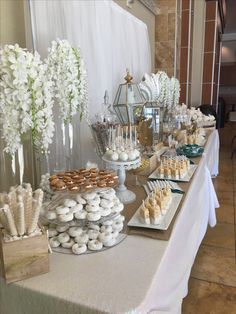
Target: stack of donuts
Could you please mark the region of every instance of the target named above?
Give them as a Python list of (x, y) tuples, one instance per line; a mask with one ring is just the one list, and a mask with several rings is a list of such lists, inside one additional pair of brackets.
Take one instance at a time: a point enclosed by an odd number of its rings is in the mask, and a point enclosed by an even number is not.
[(68, 171), (59, 173), (55, 175), (52, 175), (49, 179), (51, 189), (57, 191), (69, 190), (74, 192), (87, 191), (97, 187), (112, 187), (116, 186), (118, 181), (118, 177), (113, 173), (109, 171), (105, 170), (99, 170), (96, 168), (89, 169), (84, 169)]
[(115, 190), (111, 188), (107, 189), (103, 189), (96, 192), (88, 192), (81, 194), (74, 195), (71, 199), (67, 198), (62, 200), (45, 213), (45, 215), (49, 221), (48, 230), (49, 238), (50, 238), (49, 242), (52, 248), (56, 248), (60, 247), (72, 250), (72, 253), (77, 254), (82, 254), (89, 250), (93, 251), (100, 250), (104, 247), (109, 247), (115, 245), (119, 234), (123, 227), (124, 217), (120, 215), (120, 213), (124, 207), (115, 194)]

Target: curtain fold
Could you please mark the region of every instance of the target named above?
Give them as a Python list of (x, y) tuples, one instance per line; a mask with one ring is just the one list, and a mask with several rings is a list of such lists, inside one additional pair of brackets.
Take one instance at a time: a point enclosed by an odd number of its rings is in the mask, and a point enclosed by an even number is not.
[[(47, 54), (47, 49), (50, 45), (51, 41), (58, 38), (69, 40), (73, 46), (80, 46), (83, 57), (86, 65), (88, 76), (89, 104), (89, 112), (91, 118), (100, 111), (105, 90), (108, 90), (111, 102), (113, 101), (118, 85), (123, 82), (123, 78), (125, 75), (126, 68), (129, 68), (136, 82), (140, 81), (145, 72), (151, 73), (151, 64), (150, 47), (147, 28), (146, 24), (139, 20), (112, 1), (94, 0), (83, 1), (63, 0), (58, 1), (50, 0), (46, 1), (42, 0), (30, 0), (30, 13), (32, 22), (34, 47), (44, 58)], [(98, 162), (98, 158), (96, 155), (92, 138), (89, 128), (85, 122), (80, 123), (78, 118), (75, 118), (73, 122), (75, 138), (76, 143), (73, 147), (73, 159), (71, 163), (73, 167), (84, 166), (88, 160)], [(58, 141), (52, 145), (51, 151), (55, 152), (55, 145), (59, 145)], [(59, 125), (59, 119), (55, 122)]]

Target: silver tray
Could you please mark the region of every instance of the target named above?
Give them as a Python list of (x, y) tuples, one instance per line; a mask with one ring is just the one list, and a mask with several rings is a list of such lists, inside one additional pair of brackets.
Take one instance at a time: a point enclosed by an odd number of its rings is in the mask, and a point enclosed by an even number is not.
[(161, 178), (158, 173), (157, 170), (157, 169), (147, 178), (152, 179), (168, 180), (178, 182), (189, 182), (194, 173), (197, 168), (197, 165), (190, 165), (190, 167), (187, 173), (183, 178), (179, 179), (169, 178), (165, 177)]

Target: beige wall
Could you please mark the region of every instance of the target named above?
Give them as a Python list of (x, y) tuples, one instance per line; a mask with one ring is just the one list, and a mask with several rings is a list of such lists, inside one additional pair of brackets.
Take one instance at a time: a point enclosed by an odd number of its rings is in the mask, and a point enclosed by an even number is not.
[(0, 0), (0, 44), (11, 44), (18, 43), (21, 47), (25, 47), (25, 32), (24, 17), (24, 13), (23, 0)]
[(126, 4), (126, 0), (115, 0), (116, 3), (139, 19), (141, 20), (147, 25), (149, 34), (151, 52), (152, 64), (152, 71), (156, 70), (154, 64), (155, 62), (155, 15), (148, 9), (139, 1), (135, 0), (131, 8), (127, 7)]

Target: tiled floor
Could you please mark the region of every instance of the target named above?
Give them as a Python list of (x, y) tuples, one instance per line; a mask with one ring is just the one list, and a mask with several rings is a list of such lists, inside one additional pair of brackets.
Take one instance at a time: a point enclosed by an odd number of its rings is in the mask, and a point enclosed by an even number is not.
[(220, 207), (217, 211), (217, 224), (215, 228), (209, 228), (200, 248), (191, 272), (191, 277), (189, 281), (189, 291), (188, 296), (184, 299), (182, 311), (183, 314), (231, 314), (236, 313), (236, 275), (235, 252), (235, 221), (236, 187), (236, 153), (232, 162), (230, 158), (231, 150), (230, 142), (233, 134), (236, 134), (236, 123), (234, 124), (227, 124), (225, 128), (220, 131), (221, 146), (220, 153), (219, 176), (214, 179), (214, 184), (220, 205)]

